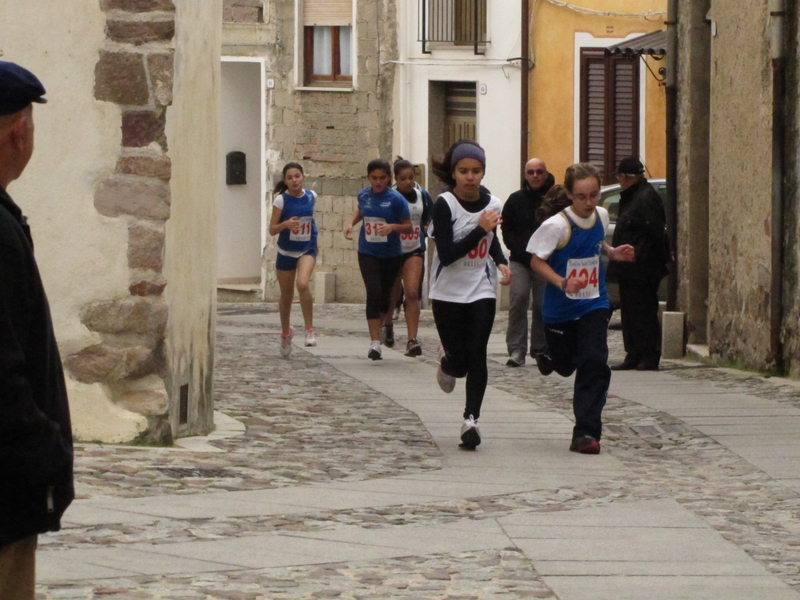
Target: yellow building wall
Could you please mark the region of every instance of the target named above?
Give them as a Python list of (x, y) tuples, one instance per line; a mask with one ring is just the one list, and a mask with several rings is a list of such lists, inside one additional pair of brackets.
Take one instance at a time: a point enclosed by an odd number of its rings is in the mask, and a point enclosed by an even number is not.
[[(635, 34), (640, 34), (665, 29), (666, 14), (645, 17), (635, 17), (583, 14), (569, 7), (556, 5), (547, 0), (533, 0), (530, 4), (530, 44), (534, 62), (529, 81), (529, 156), (543, 159), (558, 182), (562, 182), (565, 169), (573, 162), (579, 149), (575, 147), (574, 136), (579, 123), (575, 123), (574, 106), (576, 90), (575, 77), (575, 32), (587, 33), (597, 38), (616, 40)], [(645, 129), (644, 148), (649, 176), (653, 178), (666, 177), (666, 105), (664, 88), (646, 69), (643, 75), (645, 83)], [(570, 6), (611, 13), (638, 14), (667, 10), (667, 0), (566, 0)], [(649, 66), (657, 73), (659, 68), (665, 67), (666, 60), (657, 61), (648, 57)]]

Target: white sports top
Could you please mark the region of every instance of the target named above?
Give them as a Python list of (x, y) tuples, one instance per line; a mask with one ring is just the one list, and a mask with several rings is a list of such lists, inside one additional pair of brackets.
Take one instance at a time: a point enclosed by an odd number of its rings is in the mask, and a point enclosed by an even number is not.
[[(494, 237), (494, 231), (486, 234), (477, 247), (450, 265), (445, 267), (439, 262), (438, 252), (434, 251), (433, 256), (429, 299), (461, 303), (469, 303), (481, 299), (496, 298), (497, 268), (488, 252)], [(448, 204), (452, 216), (453, 226), (453, 241), (458, 242), (477, 227), (482, 212), (472, 213), (466, 211), (452, 193), (446, 192), (440, 195)], [(486, 210), (493, 210), (499, 213), (502, 209), (502, 202), (492, 195)]]

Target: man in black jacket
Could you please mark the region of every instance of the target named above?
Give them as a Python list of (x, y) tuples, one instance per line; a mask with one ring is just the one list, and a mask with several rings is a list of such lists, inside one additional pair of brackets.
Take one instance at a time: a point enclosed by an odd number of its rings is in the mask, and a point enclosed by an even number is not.
[(48, 304), (34, 257), (30, 230), (20, 209), (5, 191), (8, 185), (22, 174), (32, 154), (34, 130), (32, 102), (44, 103), (44, 88), (34, 75), (16, 64), (0, 61), (0, 600), (34, 600), (35, 552), (38, 534), (59, 529), (61, 516), (74, 497), (72, 436), (67, 396), (62, 366), (54, 335)]
[(661, 197), (645, 177), (643, 164), (636, 157), (629, 157), (621, 160), (616, 174), (622, 189), (616, 226), (612, 245), (631, 244), (635, 249), (635, 261), (627, 263), (614, 261), (609, 264), (607, 280), (619, 282), (620, 303), (623, 337), (626, 356), (622, 363), (612, 366), (612, 370), (658, 370), (660, 358), (660, 330), (658, 320), (658, 288), (661, 280), (668, 272), (669, 255), (665, 241), (666, 216)]
[(535, 215), (546, 193), (554, 184), (554, 177), (548, 172), (544, 161), (534, 157), (526, 163), (524, 180), (520, 190), (510, 195), (503, 208), (501, 230), (504, 244), (510, 251), (510, 265), (512, 276), (507, 334), (506, 340), (509, 357), (506, 365), (516, 367), (524, 365), (528, 347), (527, 312), (533, 296), (530, 349), (532, 358), (546, 353), (547, 347), (541, 318), (542, 302), (546, 282), (530, 268), (531, 255), (526, 251), (527, 244), (539, 225)]

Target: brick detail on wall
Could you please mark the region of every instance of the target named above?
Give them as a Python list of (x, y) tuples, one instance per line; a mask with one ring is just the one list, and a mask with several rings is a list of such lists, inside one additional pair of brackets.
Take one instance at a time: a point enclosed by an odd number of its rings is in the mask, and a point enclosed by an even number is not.
[(161, 426), (168, 410), (163, 394), (152, 394), (152, 398), (133, 395), (125, 384), (146, 378), (167, 376), (164, 349), (168, 308), (162, 297), (167, 282), (162, 274), (165, 245), (165, 222), (170, 216), (170, 195), (171, 161), (167, 155), (166, 110), (173, 100), (175, 9), (174, 0), (99, 0), (106, 15), (106, 47), (100, 51), (95, 69), (94, 95), (97, 101), (115, 103), (121, 107), (121, 144), (115, 170), (96, 189), (94, 203), (96, 210), (105, 217), (125, 220), (128, 228), (128, 249), (129, 287), (114, 298), (89, 304), (81, 309), (81, 321), (91, 331), (100, 335), (101, 341), (65, 357), (64, 363), (72, 379), (85, 383), (102, 383), (119, 396), (113, 398), (120, 406), (146, 416), (153, 429), (153, 441), (168, 441), (172, 434)]

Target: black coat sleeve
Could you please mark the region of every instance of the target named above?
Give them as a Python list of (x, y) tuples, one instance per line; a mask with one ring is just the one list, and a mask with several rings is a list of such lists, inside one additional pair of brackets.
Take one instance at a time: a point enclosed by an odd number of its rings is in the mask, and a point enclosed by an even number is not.
[(511, 195), (503, 206), (502, 215), (502, 222), (500, 226), (503, 242), (510, 252), (513, 257), (523, 257), (527, 255), (526, 250), (530, 237), (525, 217), (521, 209), (522, 198), (516, 193)]

